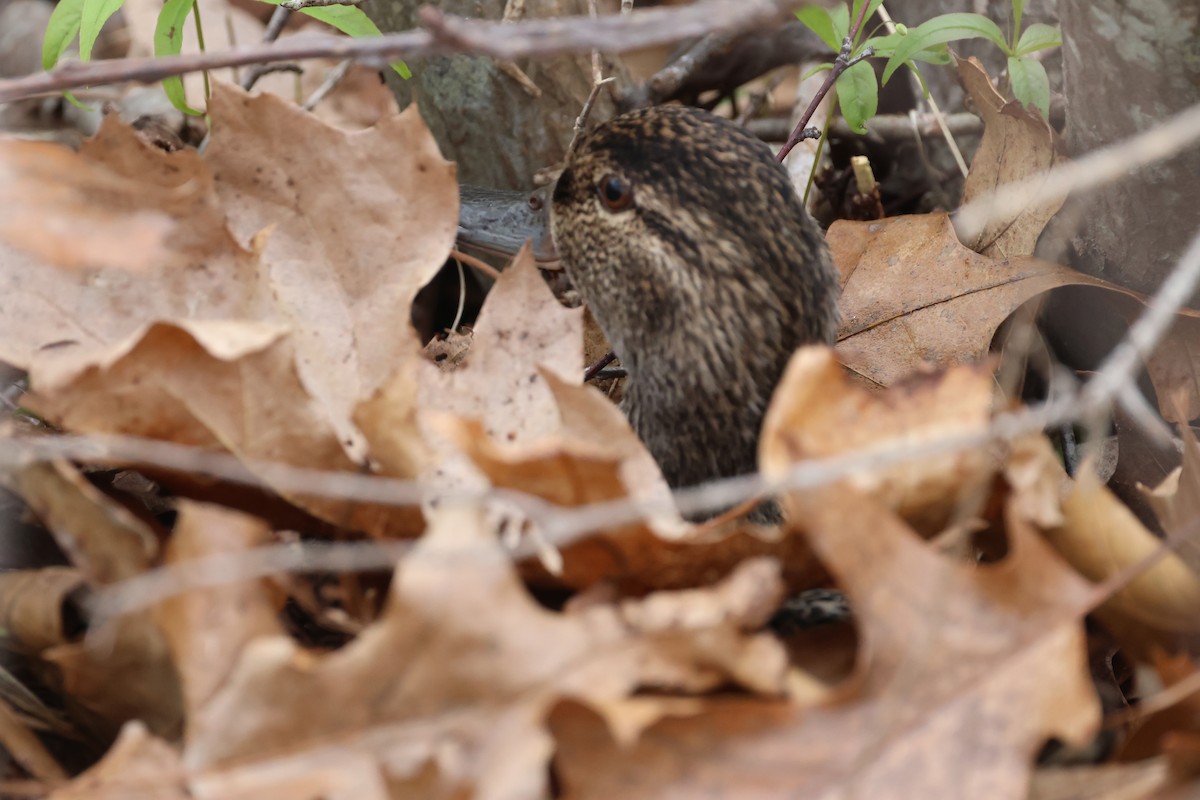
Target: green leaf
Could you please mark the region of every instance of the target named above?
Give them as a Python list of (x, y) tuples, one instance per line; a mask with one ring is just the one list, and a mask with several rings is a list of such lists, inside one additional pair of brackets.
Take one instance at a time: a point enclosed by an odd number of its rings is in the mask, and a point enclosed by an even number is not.
[[(349, 6), (333, 5), (335, 6), (303, 8), (300, 12), (325, 23), (354, 38), (364, 38), (382, 35), (380, 31), (373, 21), (358, 6)], [(402, 78), (407, 80), (412, 77), (411, 71), (403, 60), (390, 63), (391, 68)], [(279, 5), (283, 0), (262, 0), (272, 5)]]
[(1013, 34), (1014, 40), (1021, 29), (1021, 22), (1023, 14), (1024, 0), (1012, 0), (1013, 16)]
[(1062, 43), (1061, 33), (1056, 27), (1042, 23), (1035, 23), (1022, 33), (1016, 48), (1016, 55), (1024, 55), (1039, 50), (1055, 47), (1060, 47)]
[(840, 50), (842, 38), (837, 35), (834, 25), (834, 21), (828, 10), (820, 6), (804, 6), (795, 12), (796, 18), (813, 32), (828, 46), (836, 53)]
[[(883, 0), (870, 0), (867, 10), (864, 16), (864, 28), (867, 21), (873, 16)], [(863, 4), (863, 0), (853, 0), (852, 8), (849, 19), (853, 22), (857, 20)]]
[(1014, 96), (1022, 105), (1035, 107), (1045, 119), (1049, 117), (1050, 90), (1048, 76), (1041, 62), (1029, 56), (1021, 56), (1008, 58), (1009, 77)]
[(961, 13), (952, 13), (936, 17), (909, 31), (903, 43), (898, 46), (885, 67), (883, 77), (884, 84), (899, 66), (910, 59), (917, 53), (937, 45), (965, 39), (986, 38), (1008, 53), (1008, 47), (1003, 35), (997, 25), (987, 18), (977, 14)]
[(42, 68), (48, 71), (56, 64), (75, 37), (80, 28), (84, 0), (61, 0), (51, 13), (43, 40), (42, 57)]
[(853, 65), (839, 76), (836, 83), (839, 103), (842, 115), (851, 129), (857, 133), (867, 133), (864, 123), (876, 114), (878, 106), (878, 87), (874, 70), (870, 64), (864, 61)]
[(826, 62), (813, 67), (801, 76), (800, 81), (803, 81), (819, 73), (832, 70), (834, 66), (832, 62)]
[(103, 26), (108, 19), (121, 8), (126, 0), (84, 0), (83, 5), (80, 26), (80, 59), (85, 62), (90, 60), (95, 41), (98, 37)]
[(830, 12), (833, 23), (837, 44), (834, 48), (835, 51), (840, 51), (842, 41), (848, 36), (850, 21), (848, 7), (843, 3), (839, 3)]
[[(183, 25), (196, 0), (166, 0), (159, 14), (154, 35), (155, 56), (177, 55), (182, 51), (183, 37)], [(183, 82), (181, 76), (171, 76), (163, 80), (163, 86), (168, 98), (174, 107), (186, 114), (197, 116), (204, 113), (188, 106)]]

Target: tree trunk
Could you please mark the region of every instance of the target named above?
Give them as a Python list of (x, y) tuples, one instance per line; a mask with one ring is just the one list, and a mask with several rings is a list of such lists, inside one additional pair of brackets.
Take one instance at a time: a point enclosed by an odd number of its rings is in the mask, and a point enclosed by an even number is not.
[[(592, 86), (591, 59), (585, 55), (544, 60), (520, 60), (518, 64), (542, 92), (536, 98), (489, 58), (470, 56), (437, 57), (408, 63), (414, 75), (408, 82), (389, 72), (388, 81), (402, 108), (415, 100), (446, 158), (457, 161), (460, 181), (487, 187), (526, 190), (533, 187), (533, 174), (540, 169), (562, 162), (575, 122)], [(384, 32), (415, 28), (416, 10), (425, 0), (374, 0), (363, 7)], [(505, 0), (444, 0), (437, 5), (444, 13), (476, 18), (501, 19)], [(525, 17), (549, 17), (588, 13), (585, 0), (526, 0)], [(592, 112), (593, 122), (607, 119), (614, 113), (610, 90), (622, 85), (626, 73), (605, 59), (605, 75), (617, 74), (617, 84), (606, 87)]]
[[(1067, 141), (1072, 154), (1079, 155), (1138, 133), (1200, 101), (1200, 0), (1060, 0), (1060, 14), (1064, 39), (1064, 70), (1067, 107)], [(1081, 200), (1086, 211), (1073, 241), (1080, 269), (1136, 290), (1154, 292), (1176, 264), (1186, 243), (1200, 229), (1200, 197), (1196, 186), (1200, 170), (1200, 150), (1195, 145), (1171, 159), (1143, 169), (1116, 184), (1093, 191)]]

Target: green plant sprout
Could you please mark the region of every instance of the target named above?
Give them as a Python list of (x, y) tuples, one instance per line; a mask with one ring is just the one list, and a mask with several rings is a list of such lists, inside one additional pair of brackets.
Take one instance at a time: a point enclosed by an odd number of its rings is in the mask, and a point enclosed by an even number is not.
[[(47, 71), (54, 67), (72, 42), (78, 35), (80, 61), (90, 61), (94, 45), (105, 22), (123, 6), (125, 0), (61, 0), (52, 13), (43, 39), (42, 66)], [(197, 0), (166, 0), (159, 14), (154, 35), (155, 56), (177, 56), (182, 50), (184, 24), (189, 13), (195, 18), (200, 48), (204, 51), (203, 32)], [(327, 24), (352, 37), (361, 38), (381, 35), (373, 21), (357, 6), (334, 6), (303, 8), (301, 12)], [(182, 78), (175, 76), (163, 80), (164, 89), (173, 106), (186, 114), (199, 115), (204, 113), (187, 105)], [(390, 65), (403, 79), (411, 78), (411, 73), (404, 61), (396, 61)], [(261, 0), (277, 6), (283, 0)], [(208, 72), (205, 72), (206, 97), (208, 93)], [(69, 92), (67, 98), (76, 102)]]
[[(913, 70), (927, 93), (927, 87), (915, 63), (949, 64), (948, 43), (981, 37), (997, 45), (1008, 57), (1008, 75), (1013, 95), (1022, 105), (1035, 107), (1045, 118), (1049, 115), (1049, 82), (1044, 66), (1030, 54), (1041, 50), (1062, 45), (1061, 34), (1057, 28), (1038, 22), (1021, 31), (1024, 0), (1012, 0), (1012, 19), (1008, 36), (990, 19), (974, 13), (952, 13), (938, 16), (910, 29), (897, 23), (895, 33), (864, 38), (860, 29), (852, 40), (851, 65), (836, 80), (839, 109), (850, 128), (859, 133), (866, 133), (865, 124), (876, 114), (878, 103), (878, 85), (874, 70), (862, 56), (887, 57), (881, 81), (885, 84), (899, 67), (906, 66)], [(850, 20), (858, 18), (864, 0), (855, 0), (850, 11), (844, 5), (828, 10), (819, 6), (805, 6), (795, 16), (835, 52), (840, 51), (850, 31)], [(863, 19), (869, 19), (882, 4), (882, 0), (870, 0)], [(812, 73), (833, 69), (831, 62), (818, 66)]]

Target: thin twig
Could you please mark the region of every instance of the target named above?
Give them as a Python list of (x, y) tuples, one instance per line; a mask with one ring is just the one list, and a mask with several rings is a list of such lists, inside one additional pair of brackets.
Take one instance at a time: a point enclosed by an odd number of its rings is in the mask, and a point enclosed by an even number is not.
[(586, 383), (592, 380), (606, 367), (615, 360), (616, 356), (612, 350), (608, 352), (585, 370), (584, 381)]
[(585, 130), (586, 122), (603, 86), (612, 82), (616, 79), (609, 77), (594, 83), (580, 113), (574, 122), (572, 137), (568, 145), (565, 158), (569, 159), (574, 152)]
[[(263, 44), (269, 44), (276, 41), (291, 16), (291, 12), (281, 6), (276, 6), (263, 34)], [(234, 77), (244, 91), (250, 91), (258, 80), (266, 73), (263, 65), (259, 65), (249, 71), (240, 80)]]
[[(963, 177), (967, 176), (968, 168), (965, 160), (946, 122), (945, 117), (932, 93), (923, 99), (928, 103), (932, 115), (938, 120), (940, 129), (950, 151)], [(896, 32), (896, 27), (884, 5), (880, 4), (877, 10), (887, 32), (891, 34)], [(914, 87), (914, 93), (920, 98), (923, 93), (923, 89), (917, 77), (915, 70), (909, 70), (909, 75)]]
[(360, 6), (368, 0), (285, 0), (278, 5), (291, 11), (299, 11), (305, 8), (327, 7), (340, 5), (345, 6)]
[(856, 63), (873, 55), (873, 49), (867, 46), (858, 56), (852, 56), (854, 41), (865, 19), (865, 13), (871, 3), (864, 2), (854, 23), (848, 34), (843, 40), (841, 49), (834, 61), (833, 69), (829, 71), (824, 82), (797, 123), (793, 131), (777, 155), (777, 160), (783, 162), (786, 157), (799, 142), (809, 138), (817, 138), (820, 132), (807, 126), (816, 110), (839, 76)]
[(305, 110), (312, 111), (345, 77), (354, 63), (351, 59), (345, 59), (329, 72), (319, 88), (315, 90), (302, 105)]
[(742, 33), (780, 20), (804, 0), (703, 0), (688, 6), (650, 9), (592, 19), (584, 16), (526, 20), (509, 24), (498, 21), (470, 20), (448, 16), (426, 5), (418, 15), (425, 29), (367, 38), (315, 35), (227, 51), (184, 55), (65, 63), (51, 72), (0, 81), (0, 103), (16, 101), (31, 94), (130, 80), (149, 82), (204, 69), (319, 58), (352, 58), (380, 68), (395, 60), (467, 52), (509, 61), (522, 57), (546, 57), (597, 50), (618, 53), (707, 34), (718, 29)]
[[(924, 138), (934, 138), (944, 135), (937, 119), (930, 114), (916, 113), (915, 117), (909, 114), (883, 114), (872, 118), (867, 136), (876, 137), (886, 142), (911, 140), (914, 135)], [(745, 126), (755, 135), (767, 142), (784, 142), (794, 127), (785, 118), (750, 119)], [(983, 128), (982, 120), (974, 114), (960, 111), (945, 118), (946, 128), (954, 135), (979, 134)], [(839, 118), (832, 125), (831, 134), (841, 138), (862, 137), (852, 131), (844, 119)]]
[(450, 257), (471, 267), (484, 274), (494, 280), (500, 279), (500, 272), (489, 264), (475, 257), (465, 253), (457, 249), (452, 249), (450, 255)]

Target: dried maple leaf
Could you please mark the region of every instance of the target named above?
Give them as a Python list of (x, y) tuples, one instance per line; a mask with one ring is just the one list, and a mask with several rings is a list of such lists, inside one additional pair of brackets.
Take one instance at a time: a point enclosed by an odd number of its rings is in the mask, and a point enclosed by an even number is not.
[(539, 368), (554, 372), (562, 380), (577, 384), (582, 382), (584, 365), (582, 352), (583, 310), (563, 308), (546, 285), (527, 246), (522, 249), (489, 292), (474, 328), (469, 349), (455, 370), (441, 370), (433, 363), (423, 360), (418, 378), (420, 407), (480, 419), (488, 435), (500, 441), (527, 440), (556, 431), (560, 425), (553, 397)]
[(1035, 754), (1048, 735), (1076, 741), (1091, 735), (1100, 719), (1089, 676), (1081, 620), (1091, 597), (1088, 587), (1029, 531), (1015, 530), (1008, 559), (985, 567), (949, 562), (912, 534), (894, 515), (850, 488), (838, 487), (786, 498), (792, 513), (806, 519), (814, 546), (850, 596), (858, 617), (862, 640), (857, 675), (824, 702), (811, 708), (778, 701), (731, 699), (710, 701), (702, 714), (660, 721), (643, 732), (635, 745), (619, 748), (601, 727), (576, 714), (553, 727), (560, 748), (557, 766), (567, 797), (686, 798), (701, 796), (841, 798), (846, 797), (961, 797), (1024, 798)]
[[(346, 455), (330, 423), (309, 398), (300, 383), (291, 337), (279, 325), (226, 321), (184, 321), (177, 324), (159, 323), (108, 350), (34, 369), (38, 391), (29, 397), (29, 404), (58, 425), (70, 431), (126, 434), (161, 439), (212, 449), (225, 449), (245, 459), (351, 472), (360, 470)], [(423, 527), (418, 510), (369, 506), (351, 501), (303, 496), (282, 486), (280, 493), (298, 506), (335, 524), (378, 534), (410, 535)]]
[(456, 238), (458, 199), (454, 165), (441, 158), (437, 146), (415, 107), (366, 131), (347, 133), (323, 124), (299, 108), (271, 95), (251, 96), (223, 85), (212, 96), (213, 135), (205, 157), (216, 178), (216, 191), (235, 236), (247, 243), (269, 229), (261, 256), (269, 268), (268, 284), (280, 318), (295, 329), (299, 371), (305, 388), (327, 407), (342, 439), (355, 435), (349, 421), (354, 406), (385, 382), (401, 360), (418, 356), (421, 344), (407, 318), (414, 297), (444, 263)]
[[(574, 697), (602, 704), (622, 700), (641, 686), (697, 693), (733, 681), (761, 692), (780, 693), (784, 685), (787, 659), (771, 636), (749, 633), (762, 625), (783, 592), (776, 566), (765, 560), (748, 562), (716, 588), (618, 603), (598, 603), (563, 614), (542, 609), (529, 596), (476, 511), (445, 510), (397, 570), (386, 612), (354, 641), (335, 653), (310, 653), (283, 636), (233, 637), (245, 644), (220, 648), (215, 670), (223, 675), (214, 691), (188, 691), (187, 735), (183, 758), (199, 796), (234, 797), (256, 786), (260, 797), (289, 796), (278, 787), (304, 785), (298, 778), (319, 772), (343, 787), (353, 774), (376, 785), (426, 784), (429, 796), (444, 796), (456, 789), (483, 798), (527, 798), (543, 792), (550, 744), (541, 720), (558, 698)], [(175, 598), (172, 618), (191, 622), (174, 626), (171, 650), (191, 663), (180, 666), (185, 676), (203, 668), (205, 643), (221, 633), (230, 614), (267, 612), (268, 598), (248, 583), (237, 591), (191, 593)], [(362, 798), (387, 796), (365, 789)], [(228, 670), (233, 648), (241, 653)]]

